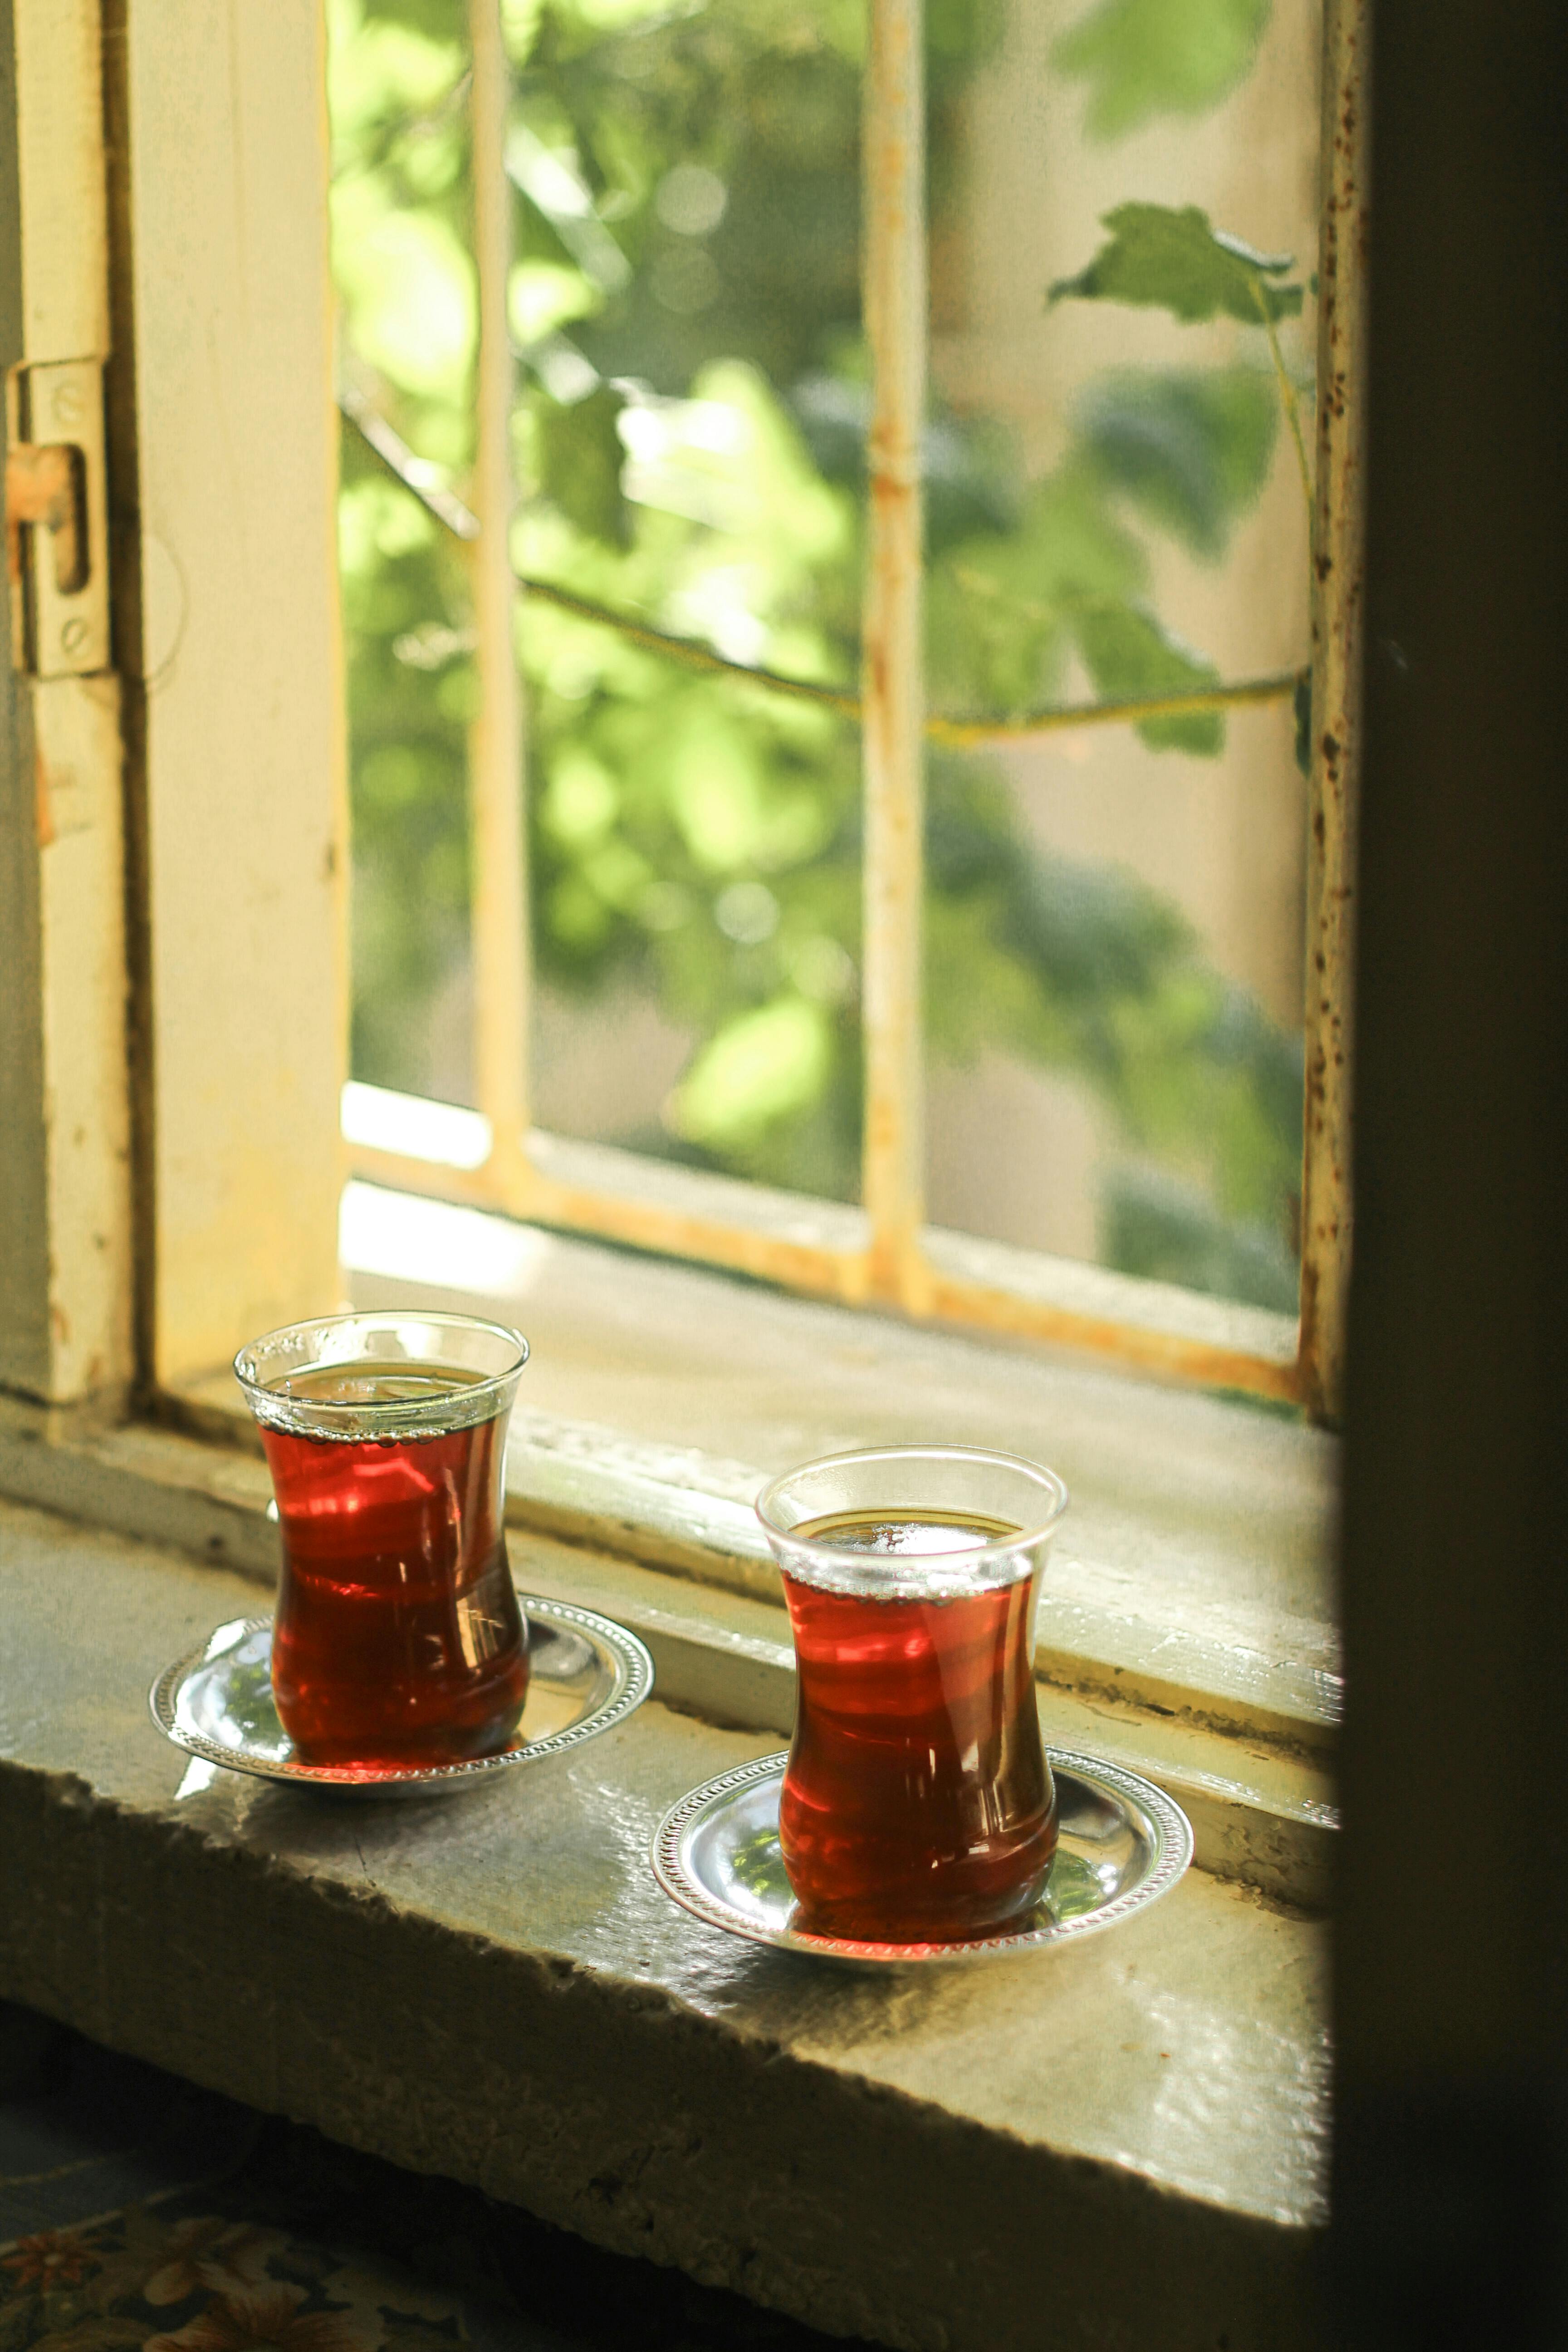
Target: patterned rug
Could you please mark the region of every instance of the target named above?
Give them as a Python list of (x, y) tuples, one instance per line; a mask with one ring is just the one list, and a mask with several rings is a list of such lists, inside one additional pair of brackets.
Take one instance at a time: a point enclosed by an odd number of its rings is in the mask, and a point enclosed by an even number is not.
[(835, 2340), (647, 2263), (610, 2255), (451, 2181), (417, 2178), (119, 2057), (0, 2003), (0, 2352), (826, 2352)]

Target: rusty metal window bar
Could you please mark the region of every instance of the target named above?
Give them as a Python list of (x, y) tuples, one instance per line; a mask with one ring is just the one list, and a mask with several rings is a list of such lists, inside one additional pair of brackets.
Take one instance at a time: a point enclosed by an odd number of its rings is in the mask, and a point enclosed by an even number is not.
[[(517, 381), (506, 310), (512, 215), (505, 163), (510, 80), (498, 0), (469, 0), (476, 275), (479, 305), (473, 509), (441, 488), (352, 388), (339, 396), (351, 421), (442, 524), (469, 543), (479, 708), (469, 745), (476, 1112), (437, 1112), (451, 1131), (439, 1160), (386, 1133), (350, 1132), (352, 1167), (368, 1180), (463, 1200), (521, 1218), (764, 1278), (810, 1296), (1087, 1349), (1126, 1364), (1292, 1402), (1330, 1423), (1339, 1418), (1351, 1234), (1350, 1145), (1351, 976), (1361, 646), (1361, 425), (1366, 230), (1364, 68), (1369, 0), (1325, 0), (1311, 690), (1314, 736), (1308, 799), (1305, 1100), (1300, 1320), (1291, 1333), (1264, 1311), (928, 1227), (924, 1220), (921, 924), (923, 744), (967, 742), (1290, 697), (1300, 671), (1162, 698), (1055, 709), (1007, 722), (957, 722), (927, 716), (922, 693), (921, 441), (925, 405), (927, 305), (922, 0), (870, 0), (864, 94), (862, 294), (873, 384), (868, 457), (869, 541), (859, 697), (753, 668), (514, 572), (508, 538), (515, 500), (509, 436)], [(697, 668), (734, 674), (859, 720), (865, 800), (863, 1206), (851, 1209), (552, 1136), (531, 1127), (528, 1080), (531, 976), (525, 873), (524, 713), (512, 632), (518, 596), (539, 597)]]

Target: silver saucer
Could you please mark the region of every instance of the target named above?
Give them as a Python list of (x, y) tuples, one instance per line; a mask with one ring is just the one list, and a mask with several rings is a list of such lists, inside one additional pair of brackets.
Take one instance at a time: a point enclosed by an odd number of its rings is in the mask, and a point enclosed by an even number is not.
[(308, 1765), (298, 1759), (277, 1717), (270, 1683), (271, 1619), (233, 1620), (218, 1627), (200, 1649), (164, 1670), (148, 1695), (154, 1721), (174, 1743), (208, 1763), (273, 1780), (379, 1797), (454, 1792), (586, 1741), (624, 1721), (647, 1697), (653, 1685), (653, 1664), (644, 1644), (625, 1628), (587, 1609), (519, 1592), (530, 1633), (530, 1675), (522, 1718), (510, 1746), (498, 1754), (449, 1765), (404, 1769)]
[(1147, 1906), (1175, 1885), (1193, 1857), (1193, 1833), (1185, 1816), (1165, 1793), (1137, 1774), (1079, 1753), (1047, 1748), (1058, 1798), (1060, 1831), (1058, 1849), (1042, 1901), (1010, 1931), (964, 1943), (894, 1944), (854, 1941), (813, 1933), (795, 1925), (797, 1907), (784, 1871), (776, 1828), (786, 1753), (757, 1759), (691, 1791), (666, 1818), (654, 1839), (651, 1856), (655, 1874), (669, 1897), (709, 1925), (765, 1945), (873, 1967), (991, 1960), (1076, 1939), (1107, 1927)]

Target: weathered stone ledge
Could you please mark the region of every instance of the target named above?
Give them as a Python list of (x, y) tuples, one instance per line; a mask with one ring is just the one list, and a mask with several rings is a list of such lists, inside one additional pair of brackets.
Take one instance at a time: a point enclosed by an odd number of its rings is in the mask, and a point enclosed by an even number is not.
[[(145, 1711), (153, 1673), (224, 1618), (254, 1610), (256, 1586), (185, 1558), (0, 1505), (0, 1991), (201, 2082), (412, 2166), (464, 2178), (611, 2247), (647, 2254), (833, 2329), (926, 2352), (1056, 2347), (1286, 2347), (1304, 2338), (1305, 2272), (1320, 2208), (1325, 2087), (1319, 1933), (1308, 1924), (1196, 1872), (1156, 1911), (1085, 1946), (990, 1968), (874, 1978), (744, 1947), (689, 1919), (663, 1898), (645, 1861), (652, 1827), (686, 1787), (774, 1742), (649, 1706), (604, 1740), (463, 1799), (417, 1803), (333, 1801), (194, 1767), (161, 1739)], [(515, 1559), (521, 1582), (557, 1582), (583, 1555), (525, 1538)]]
[[(1053, 1561), (1042, 1599), (1037, 1659), (1042, 1722), (1057, 1745), (1100, 1752), (1157, 1780), (1190, 1814), (1201, 1866), (1310, 1911), (1327, 1907), (1337, 1826), (1329, 1759), (1317, 1744), (1329, 1729), (1326, 1711), (1312, 1714), (1310, 1684), (1241, 1648), (1194, 1641), (1123, 1612), (1089, 1609), (1061, 1591), (1077, 1564)], [(632, 1626), (650, 1646), (666, 1696), (715, 1722), (787, 1736), (795, 1717), (794, 1660), (775, 1570), (741, 1552), (710, 1552), (706, 1571), (671, 1556), (718, 1517), (721, 1464), (606, 1441), (595, 1461), (582, 1425), (551, 1424), (552, 1444), (539, 1444), (540, 1416), (532, 1416), (509, 1454), (508, 1522), (533, 1549), (543, 1591), (598, 1607)], [(236, 1416), (228, 1379), (201, 1412), (210, 1439), (146, 1424), (62, 1430), (36, 1409), (0, 1405), (0, 1491), (160, 1541), (271, 1586), (277, 1572), (277, 1531), (266, 1517), (271, 1491), (260, 1454), (218, 1440), (254, 1426)], [(742, 1531), (756, 1535), (754, 1515), (730, 1503)], [(745, 1575), (727, 1581), (710, 1571), (723, 1559)], [(569, 1495), (560, 1485), (560, 1464), (573, 1465)], [(635, 1479), (625, 1463), (645, 1457)], [(607, 1549), (588, 1543), (597, 1528)]]

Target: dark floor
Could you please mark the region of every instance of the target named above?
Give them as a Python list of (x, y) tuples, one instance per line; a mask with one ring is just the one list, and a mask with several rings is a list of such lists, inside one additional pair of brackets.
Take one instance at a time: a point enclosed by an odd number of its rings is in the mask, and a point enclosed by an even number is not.
[(835, 2339), (642, 2261), (615, 2256), (449, 2180), (416, 2176), (334, 2145), (310, 2128), (257, 2114), (0, 2003), (0, 2352), (439, 2352), (470, 2344), (483, 2352), (827, 2352)]

